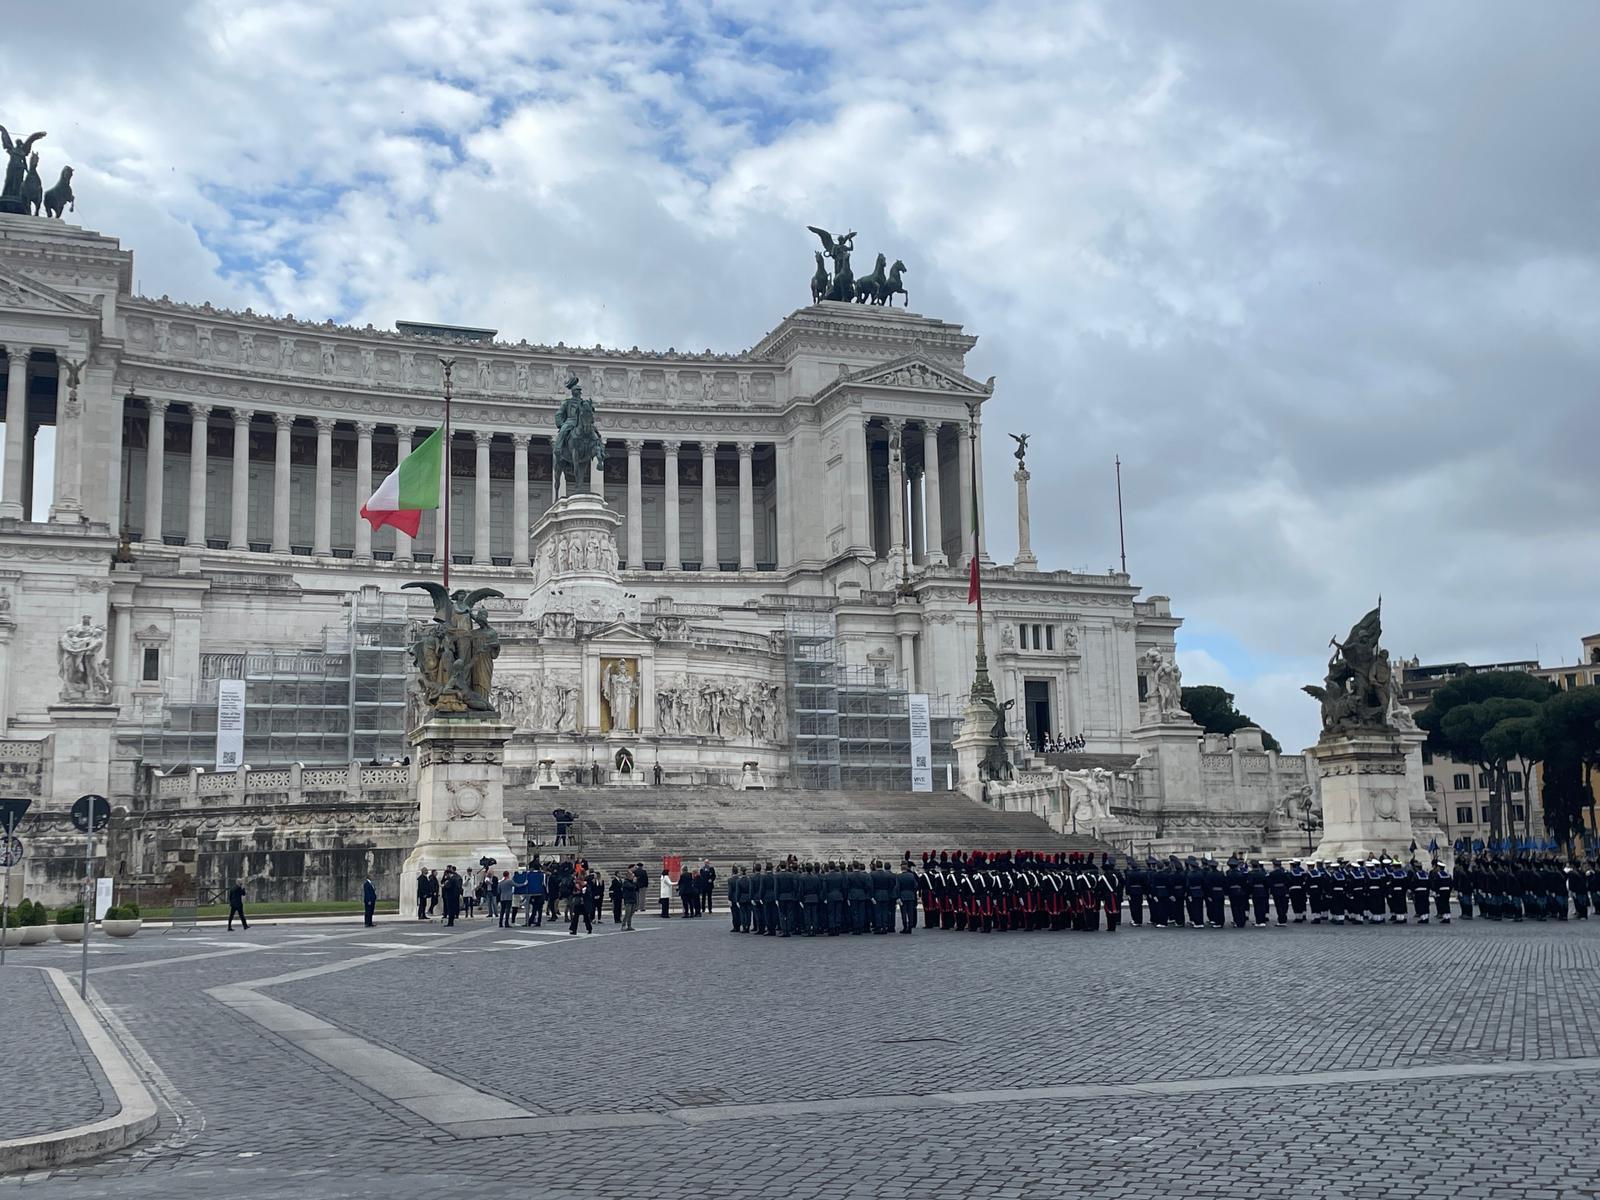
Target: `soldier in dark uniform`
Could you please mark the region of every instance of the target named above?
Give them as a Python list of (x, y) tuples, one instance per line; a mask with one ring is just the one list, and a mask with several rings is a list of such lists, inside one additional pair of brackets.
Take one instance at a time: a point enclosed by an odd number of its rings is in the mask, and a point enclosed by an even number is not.
[(1292, 859), (1288, 874), (1288, 897), (1291, 910), (1293, 923), (1304, 923), (1306, 919), (1307, 895), (1307, 885), (1306, 874), (1300, 859)]
[(823, 912), (823, 929), (828, 936), (836, 936), (845, 931), (845, 880), (841, 864), (830, 860), (821, 876)]
[(1344, 859), (1337, 859), (1327, 870), (1328, 881), (1327, 886), (1330, 918), (1333, 924), (1344, 925), (1346, 918), (1348, 887), (1348, 872)]
[(1320, 860), (1312, 860), (1307, 870), (1307, 892), (1312, 924), (1321, 924), (1326, 918), (1328, 911), (1328, 881), (1326, 869)]
[(917, 926), (917, 907), (919, 899), (919, 879), (909, 859), (903, 862), (896, 881), (901, 920), (900, 933), (905, 934), (913, 933)]
[(822, 908), (822, 883), (821, 866), (816, 863), (806, 863), (798, 882), (801, 911), (801, 926), (805, 936), (814, 937), (822, 930), (821, 912)]
[(778, 895), (778, 874), (773, 863), (768, 861), (762, 876), (761, 901), (763, 908), (763, 931), (766, 936), (777, 936), (780, 931), (780, 907)]
[(1575, 857), (1566, 868), (1566, 876), (1571, 893), (1574, 915), (1577, 920), (1586, 920), (1588, 916), (1589, 902), (1586, 879), (1582, 865)]
[(1218, 863), (1209, 858), (1204, 861), (1203, 872), (1206, 924), (1209, 928), (1224, 928), (1225, 922), (1226, 880)]
[[(1142, 927), (1144, 902), (1149, 880), (1149, 874), (1146, 867), (1138, 864), (1130, 858), (1126, 875), (1126, 882), (1129, 914), (1132, 924), (1136, 927)], [(1154, 915), (1152, 910), (1152, 923), (1154, 923)]]
[(870, 878), (860, 862), (853, 862), (846, 874), (846, 893), (849, 910), (849, 931), (853, 936), (867, 932), (867, 904), (870, 885)]
[(1569, 896), (1566, 872), (1559, 861), (1551, 858), (1545, 861), (1543, 869), (1547, 913), (1562, 921), (1568, 920), (1569, 912)]
[(1099, 870), (1096, 880), (1097, 897), (1105, 912), (1107, 933), (1115, 933), (1120, 925), (1124, 886), (1121, 875), (1110, 860), (1108, 855), (1103, 852)]
[(1366, 900), (1369, 919), (1374, 924), (1383, 923), (1385, 916), (1385, 899), (1388, 883), (1387, 870), (1381, 863), (1369, 859), (1366, 865)]
[(1399, 923), (1403, 924), (1407, 922), (1406, 904), (1409, 887), (1407, 871), (1404, 865), (1396, 861), (1390, 861), (1386, 871), (1386, 893), (1388, 904), (1390, 923)]
[(1283, 868), (1280, 860), (1273, 860), (1272, 868), (1268, 873), (1268, 885), (1278, 927), (1287, 926), (1289, 882), (1288, 874)]
[(1248, 870), (1242, 860), (1231, 860), (1227, 873), (1227, 896), (1234, 928), (1244, 928), (1247, 922), (1248, 880)]
[(1406, 870), (1406, 881), (1412, 904), (1412, 914), (1418, 924), (1427, 924), (1429, 919), (1429, 904), (1431, 889), (1429, 874), (1423, 870), (1417, 860), (1411, 859)]
[(747, 895), (750, 906), (750, 916), (747, 922), (747, 929), (757, 935), (763, 935), (766, 931), (763, 892), (765, 885), (765, 877), (762, 863), (756, 862), (748, 871)]
[(1186, 906), (1189, 924), (1193, 927), (1200, 928), (1205, 924), (1204, 904), (1205, 896), (1205, 884), (1204, 871), (1199, 862), (1192, 857), (1187, 860), (1185, 871)]
[(1439, 859), (1433, 858), (1428, 875), (1428, 883), (1433, 896), (1435, 912), (1441, 924), (1449, 924), (1451, 920), (1451, 912), (1450, 901), (1453, 881), (1451, 871), (1443, 865)]
[(884, 863), (873, 859), (869, 871), (871, 898), (871, 930), (876, 936), (893, 932), (894, 914), (895, 878)]
[(1469, 855), (1458, 859), (1453, 875), (1455, 888), (1458, 896), (1463, 920), (1473, 920), (1473, 906), (1475, 895), (1475, 869)]
[(1368, 881), (1365, 867), (1361, 862), (1348, 864), (1346, 870), (1346, 896), (1347, 918), (1350, 923), (1370, 923), (1371, 918), (1367, 908), (1367, 899)]
[(798, 905), (798, 892), (795, 872), (786, 863), (781, 865), (776, 877), (774, 888), (778, 907), (778, 923), (781, 937), (791, 937), (796, 924)]
[(741, 912), (743, 881), (744, 877), (739, 866), (735, 865), (730, 868), (727, 890), (731, 923), (731, 933), (741, 933), (742, 916)]
[(934, 892), (936, 873), (936, 863), (930, 852), (923, 852), (921, 872), (917, 876), (918, 896), (921, 903), (925, 928), (931, 928), (936, 920), (936, 903)]
[(1270, 896), (1269, 876), (1263, 863), (1258, 858), (1251, 862), (1247, 875), (1254, 927), (1261, 928), (1268, 925)]

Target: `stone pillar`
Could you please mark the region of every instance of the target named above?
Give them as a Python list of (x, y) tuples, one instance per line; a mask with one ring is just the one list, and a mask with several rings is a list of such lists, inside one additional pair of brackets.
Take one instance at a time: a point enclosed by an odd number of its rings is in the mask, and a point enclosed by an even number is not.
[(910, 515), (909, 519), (912, 562), (921, 566), (926, 562), (925, 523), (925, 509), (922, 486), (926, 474), (921, 471), (913, 471), (909, 473)]
[[(973, 468), (977, 497), (978, 515), (982, 530), (987, 531), (986, 514), (986, 495), (984, 489), (982, 428), (981, 416), (974, 420), (974, 427), (977, 434), (973, 458)], [(988, 560), (987, 537), (984, 532), (984, 540), (980, 549), (980, 557), (984, 560)], [(968, 496), (964, 501), (970, 509), (971, 500)]]
[(56, 444), (52, 503), (49, 516), (53, 522), (77, 525), (82, 515), (82, 404), (71, 381), (74, 370), (81, 373), (86, 363), (81, 361), (70, 365), (58, 351), (57, 356), (58, 368)]
[[(664, 468), (665, 493), (664, 534), (664, 569), (669, 570), (682, 570), (682, 563), (679, 458), (681, 443), (677, 441), (665, 441), (663, 445), (665, 457)], [(630, 559), (630, 569), (634, 566)]]
[(529, 453), (530, 435), (525, 433), (512, 433), (514, 455), (514, 481), (512, 547), (512, 565), (517, 566), (527, 566), (530, 562), (529, 497)]
[(846, 427), (847, 494), (845, 498), (846, 527), (849, 552), (875, 556), (872, 534), (871, 478), (869, 469), (868, 442), (870, 417), (858, 417), (859, 428)]
[(781, 569), (793, 563), (793, 520), (795, 510), (790, 492), (793, 485), (792, 466), (790, 460), (790, 444), (786, 441), (775, 442), (775, 479), (777, 530), (776, 564)]
[(1028, 485), (1031, 475), (1024, 466), (1020, 466), (1013, 474), (1017, 485), (1018, 529), (1018, 551), (1014, 564), (1016, 569), (1026, 571), (1037, 571), (1037, 560), (1031, 550), (1030, 520), (1028, 490)]
[(295, 419), (292, 414), (274, 412), (275, 442), (272, 551), (276, 553), (288, 553), (290, 549), (291, 441), (291, 433)]
[(893, 419), (888, 422), (890, 434), (888, 450), (889, 557), (898, 568), (905, 552), (904, 509), (905, 478), (903, 437), (905, 422), (899, 419)]
[(162, 510), (163, 506), (165, 418), (168, 407), (168, 401), (156, 399), (146, 399), (148, 413), (145, 498), (144, 513), (144, 541), (159, 544), (162, 540)]
[[(1324, 830), (1314, 856), (1325, 861), (1341, 857), (1355, 859), (1376, 857), (1384, 852), (1404, 859), (1414, 837), (1406, 776), (1407, 747), (1391, 729), (1382, 729), (1341, 734), (1324, 732), (1310, 752), (1318, 764)], [(1420, 779), (1412, 779), (1413, 786), (1420, 788)]]
[(229, 550), (244, 551), (249, 549), (248, 531), (249, 525), (249, 435), (253, 412), (246, 409), (233, 409), (232, 413), (233, 425), (233, 443), (231, 467), (230, 527)]
[(313, 537), (313, 555), (331, 556), (332, 463), (331, 439), (335, 421), (329, 418), (317, 417), (314, 422), (317, 435), (316, 450), (314, 530)]
[(924, 506), (925, 536), (925, 561), (928, 566), (943, 565), (947, 562), (943, 547), (943, 500), (939, 460), (938, 423), (923, 422), (924, 475), (924, 487), (926, 495)]
[(720, 570), (720, 556), (717, 544), (716, 497), (716, 462), (717, 442), (701, 442), (702, 472), (702, 570)]
[(911, 691), (916, 691), (918, 687), (915, 658), (915, 633), (903, 629), (898, 631), (900, 654), (900, 667), (905, 686)]
[(8, 359), (5, 444), (4, 451), (4, 487), (0, 497), (0, 516), (21, 520), (24, 515), (23, 494), (27, 445), (27, 395), (30, 346), (8, 343), (5, 347)]
[(113, 610), (113, 643), (112, 647), (113, 695), (120, 703), (126, 701), (128, 688), (132, 681), (133, 662), (132, 657), (132, 610), (128, 604), (117, 604)]
[(10, 694), (15, 673), (11, 671), (11, 643), (15, 630), (15, 623), (5, 618), (0, 618), (0, 737), (4, 736), (8, 728), (10, 708)]
[(755, 569), (755, 552), (753, 498), (753, 456), (754, 444), (750, 442), (738, 442), (737, 447), (739, 467), (739, 570), (750, 571)]
[(473, 436), (475, 447), (473, 564), (486, 565), (492, 561), (490, 507), (490, 449), (494, 433), (475, 429)]
[[(397, 449), (396, 466), (410, 456), (415, 430), (414, 426), (395, 426)], [(413, 557), (413, 542), (410, 536), (395, 529), (394, 534), (395, 544), (394, 561), (411, 562)]]
[(973, 465), (972, 444), (966, 428), (958, 426), (958, 460), (959, 494), (956, 510), (960, 515), (959, 526), (962, 531), (960, 567), (967, 568), (973, 556), (974, 535), (971, 518), (971, 491), (973, 484)]
[(204, 548), (206, 544), (206, 478), (208, 422), (211, 409), (208, 405), (190, 404), (191, 424), (188, 519), (186, 545)]
[[(373, 491), (372, 474), (372, 439), (376, 427), (374, 422), (357, 422), (355, 426), (358, 438), (356, 480), (356, 504), (364, 504)], [(370, 562), (372, 558), (372, 526), (367, 520), (358, 516), (355, 524), (354, 555), (363, 562)]]
[(643, 568), (642, 507), (642, 457), (643, 441), (631, 438), (625, 443), (628, 457), (627, 510), (627, 537), (626, 556), (628, 569), (637, 570)]

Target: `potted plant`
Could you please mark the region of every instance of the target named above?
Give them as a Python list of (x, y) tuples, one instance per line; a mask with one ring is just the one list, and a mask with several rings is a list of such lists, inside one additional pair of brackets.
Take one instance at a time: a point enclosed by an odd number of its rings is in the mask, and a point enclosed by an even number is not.
[(143, 927), (138, 904), (131, 903), (109, 908), (101, 922), (101, 930), (109, 936), (119, 938), (131, 937)]
[(83, 940), (83, 931), (84, 911), (83, 906), (79, 904), (57, 910), (55, 918), (55, 933), (57, 938), (63, 942), (78, 943)]
[(21, 917), (23, 945), (35, 945), (51, 940), (51, 931), (47, 923), (48, 913), (44, 905), (24, 899), (18, 910)]
[(0, 930), (0, 943), (8, 948), (21, 945), (23, 940), (23, 933), (20, 915), (17, 909), (11, 909), (6, 914), (5, 927)]

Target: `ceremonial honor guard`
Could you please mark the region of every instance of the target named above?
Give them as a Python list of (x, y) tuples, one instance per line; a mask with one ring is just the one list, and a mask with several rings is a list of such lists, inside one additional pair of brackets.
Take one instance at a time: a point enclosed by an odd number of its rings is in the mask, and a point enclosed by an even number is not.
[(1343, 859), (1340, 859), (1328, 868), (1328, 880), (1327, 887), (1330, 918), (1333, 924), (1341, 925), (1345, 924), (1349, 889), (1348, 879), (1349, 871)]
[(1283, 868), (1280, 860), (1273, 860), (1272, 868), (1268, 875), (1269, 889), (1276, 918), (1276, 924), (1281, 927), (1287, 925), (1289, 882), (1288, 874)]
[(1428, 876), (1429, 885), (1433, 895), (1435, 912), (1442, 924), (1449, 924), (1451, 920), (1451, 910), (1450, 901), (1453, 882), (1451, 871), (1436, 858), (1432, 862)]
[(1307, 890), (1312, 924), (1321, 924), (1327, 916), (1329, 905), (1327, 872), (1320, 860), (1313, 860), (1307, 872)]
[(1288, 897), (1294, 923), (1304, 923), (1306, 918), (1307, 898), (1307, 883), (1305, 871), (1300, 859), (1293, 859), (1288, 874)]
[(1269, 876), (1261, 861), (1257, 859), (1252, 862), (1247, 874), (1248, 885), (1253, 914), (1254, 927), (1259, 928), (1266, 927), (1269, 922), (1269, 907), (1270, 899)]
[(1248, 918), (1248, 896), (1249, 878), (1247, 866), (1239, 859), (1230, 862), (1227, 874), (1227, 897), (1234, 928), (1245, 928)]

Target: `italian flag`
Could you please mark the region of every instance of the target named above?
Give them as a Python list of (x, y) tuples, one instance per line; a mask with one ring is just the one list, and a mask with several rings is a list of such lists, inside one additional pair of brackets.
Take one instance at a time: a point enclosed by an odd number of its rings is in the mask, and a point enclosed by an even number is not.
[(414, 538), (420, 527), (422, 511), (439, 507), (442, 448), (442, 430), (436, 430), (386, 477), (359, 511), (376, 529), (389, 525)]

